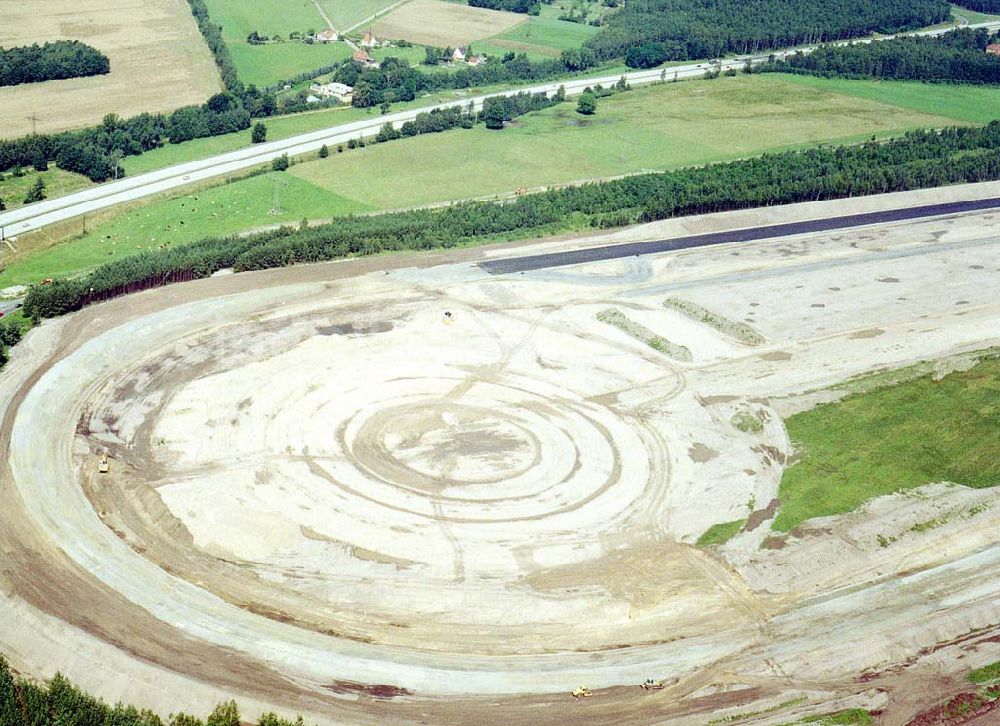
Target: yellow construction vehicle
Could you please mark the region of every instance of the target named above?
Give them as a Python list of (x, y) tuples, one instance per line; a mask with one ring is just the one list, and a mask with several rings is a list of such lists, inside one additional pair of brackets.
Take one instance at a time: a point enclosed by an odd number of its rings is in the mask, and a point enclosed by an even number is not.
[(109, 472), (109, 463), (108, 454), (105, 452), (101, 455), (99, 463), (98, 472), (103, 474)]
[(666, 687), (664, 681), (660, 680), (646, 679), (646, 681), (639, 686), (644, 690), (661, 690)]
[(579, 686), (572, 692), (572, 696), (577, 699), (592, 696), (592, 691), (588, 687), (584, 686)]

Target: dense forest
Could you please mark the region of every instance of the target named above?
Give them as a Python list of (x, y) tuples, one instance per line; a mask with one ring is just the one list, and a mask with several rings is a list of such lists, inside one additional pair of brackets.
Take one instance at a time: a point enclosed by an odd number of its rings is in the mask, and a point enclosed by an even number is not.
[(630, 0), (624, 6), (607, 17), (599, 33), (585, 44), (602, 59), (624, 58), (631, 67), (651, 67), (669, 60), (710, 58), (729, 53), (748, 53), (766, 49), (864, 36), (874, 31), (886, 33), (913, 29), (943, 21), (951, 15), (947, 0)]
[[(121, 704), (110, 706), (82, 691), (58, 673), (48, 684), (40, 684), (15, 675), (4, 658), (0, 655), (0, 726), (239, 726), (248, 722), (241, 720), (238, 706), (231, 701), (218, 705), (205, 720), (182, 713), (174, 714), (165, 722), (153, 712)], [(289, 721), (268, 712), (257, 721), (257, 726), (303, 726), (303, 720)]]
[(989, 55), (983, 51), (992, 40), (986, 30), (960, 29), (937, 37), (901, 37), (876, 43), (859, 43), (843, 46), (823, 46), (810, 53), (797, 53), (784, 60), (770, 63), (762, 67), (762, 71), (796, 72), (829, 77), (870, 78), (980, 84), (1000, 84), (1000, 57)]
[(559, 231), (584, 222), (596, 227), (611, 227), (684, 215), (846, 197), (1000, 179), (1000, 121), (984, 127), (912, 132), (901, 138), (853, 146), (827, 147), (788, 152), (696, 168), (636, 176), (523, 196), (511, 202), (468, 202), (447, 207), (335, 219), (331, 224), (294, 230), (289, 228), (222, 239), (210, 238), (186, 245), (142, 253), (102, 265), (87, 275), (30, 288), (22, 311), (35, 319), (63, 314), (94, 302), (145, 288), (207, 276), (220, 269), (252, 270), (388, 251), (450, 247), (468, 242)]
[(524, 13), (538, 15), (540, 11), (540, 0), (468, 0), (469, 6), (520, 13)]
[(1000, 0), (956, 0), (955, 4), (968, 9), (985, 13), (1000, 13)]
[(107, 74), (110, 70), (109, 58), (96, 49), (79, 41), (58, 41), (49, 43), (6, 49), (0, 48), (0, 87), (52, 80)]

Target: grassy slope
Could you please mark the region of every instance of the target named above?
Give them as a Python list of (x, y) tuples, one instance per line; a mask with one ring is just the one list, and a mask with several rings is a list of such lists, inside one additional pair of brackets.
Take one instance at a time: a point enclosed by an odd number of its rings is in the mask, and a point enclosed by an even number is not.
[(951, 13), (953, 18), (963, 17), (971, 24), (975, 24), (997, 20), (1000, 16), (981, 13), (952, 4), (951, 7)]
[[(569, 103), (521, 119), (503, 132), (491, 132), (480, 126), (377, 145), (295, 165), (289, 173), (292, 182), (305, 182), (302, 195), (285, 192), (289, 220), (325, 218), (352, 210), (400, 207), (511, 191), (520, 185), (534, 186), (642, 170), (672, 168), (822, 142), (855, 141), (875, 135), (890, 135), (915, 127), (941, 125), (960, 120), (965, 111), (954, 103), (958, 117), (914, 113), (913, 105), (950, 110), (937, 96), (957, 90), (952, 87), (926, 86), (924, 95), (896, 92), (903, 84), (852, 81), (809, 87), (815, 79), (764, 75), (658, 85), (600, 101), (597, 116), (584, 122)], [(272, 223), (269, 185), (256, 178), (207, 192), (221, 202), (244, 195), (264, 200), (219, 223), (166, 227), (177, 214), (176, 202), (155, 201), (96, 229), (88, 236), (9, 265), (0, 276), (0, 287), (88, 268), (106, 259), (110, 233), (117, 254), (167, 240), (174, 243), (204, 234), (219, 234)], [(173, 163), (190, 157), (192, 147), (203, 151), (193, 157), (206, 156), (208, 145), (246, 145), (248, 133), (204, 140), (205, 145), (168, 147), (128, 161), (130, 173), (166, 163), (161, 155), (174, 155)], [(269, 138), (278, 138), (309, 126), (351, 120), (358, 111), (348, 109), (268, 120)], [(896, 106), (864, 99), (865, 87), (875, 86), (884, 98), (905, 104)], [(979, 96), (980, 103), (1000, 108), (1000, 88)], [(142, 214), (148, 216), (146, 226), (124, 233)], [(988, 89), (965, 89), (978, 93)]]
[(294, 224), (307, 217), (315, 219), (319, 208), (326, 215), (333, 216), (365, 211), (365, 205), (338, 197), (292, 176), (281, 175), (287, 186), (280, 191), (281, 215), (269, 214), (273, 202), (274, 186), (268, 174), (136, 208), (70, 243), (51, 248), (19, 263), (0, 274), (0, 280), (24, 281), (66, 276), (113, 259), (147, 249), (154, 249), (163, 244), (180, 244), (211, 236), (233, 234), (249, 227), (281, 223)]
[(782, 506), (773, 526), (776, 530), (789, 531), (806, 519), (849, 512), (871, 498), (943, 480), (980, 488), (1000, 484), (1000, 462), (995, 453), (1000, 450), (1000, 358), (986, 359), (968, 371), (951, 373), (937, 382), (929, 376), (859, 394), (790, 417), (786, 422), (788, 434), (803, 458), (784, 472), (779, 491)]

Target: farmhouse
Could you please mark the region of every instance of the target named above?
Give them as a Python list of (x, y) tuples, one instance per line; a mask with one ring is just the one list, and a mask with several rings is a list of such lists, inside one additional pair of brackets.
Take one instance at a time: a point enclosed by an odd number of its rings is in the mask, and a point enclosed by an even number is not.
[(453, 51), (451, 60), (454, 62), (463, 62), (466, 60), (467, 50), (465, 47), (456, 47)]
[(352, 58), (355, 62), (361, 63), (366, 67), (373, 68), (377, 68), (379, 64), (364, 50), (359, 49), (354, 51)]
[(362, 48), (374, 48), (379, 47), (379, 42), (375, 36), (369, 31), (364, 34), (364, 35), (360, 44)]
[(320, 98), (334, 98), (343, 103), (350, 104), (353, 97), (353, 88), (345, 84), (336, 82), (332, 82), (325, 84), (318, 84), (314, 83), (310, 88), (311, 93)]
[(985, 52), (990, 55), (1000, 56), (1000, 43), (995, 43), (987, 45)]
[(332, 29), (326, 29), (315, 35), (316, 42), (323, 43), (330, 43), (338, 41), (339, 37), (336, 31)]

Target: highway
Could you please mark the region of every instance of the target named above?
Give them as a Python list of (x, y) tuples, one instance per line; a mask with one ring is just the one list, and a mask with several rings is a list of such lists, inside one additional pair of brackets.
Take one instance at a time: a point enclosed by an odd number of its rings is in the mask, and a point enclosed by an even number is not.
[[(283, 154), (294, 156), (316, 151), (322, 146), (345, 143), (349, 140), (374, 136), (386, 122), (390, 122), (397, 127), (432, 109), (465, 106), (472, 102), (478, 110), (486, 97), (527, 92), (555, 93), (562, 85), (568, 95), (580, 94), (587, 86), (615, 84), (623, 74), (603, 76), (564, 80), (511, 89), (364, 119), (249, 147), (111, 182), (71, 194), (25, 206), (0, 215), (0, 240), (15, 237), (71, 218), (213, 178), (246, 170), (266, 163)], [(710, 69), (720, 70), (741, 69), (748, 63), (759, 64), (767, 61), (769, 53), (734, 57), (715, 63), (709, 61), (626, 73), (625, 78), (631, 85), (643, 85), (667, 79), (688, 79), (700, 76)], [(773, 53), (779, 58), (799, 51), (810, 52), (814, 45)], [(1000, 28), (1000, 21), (967, 26), (994, 30)], [(919, 32), (925, 35), (936, 35), (951, 31), (952, 27)]]
[(490, 260), (479, 263), (480, 268), (492, 275), (510, 274), (650, 254), (724, 244), (772, 239), (794, 235), (903, 221), (1000, 208), (1000, 197), (924, 205), (772, 225), (649, 241), (626, 243), (535, 255)]

